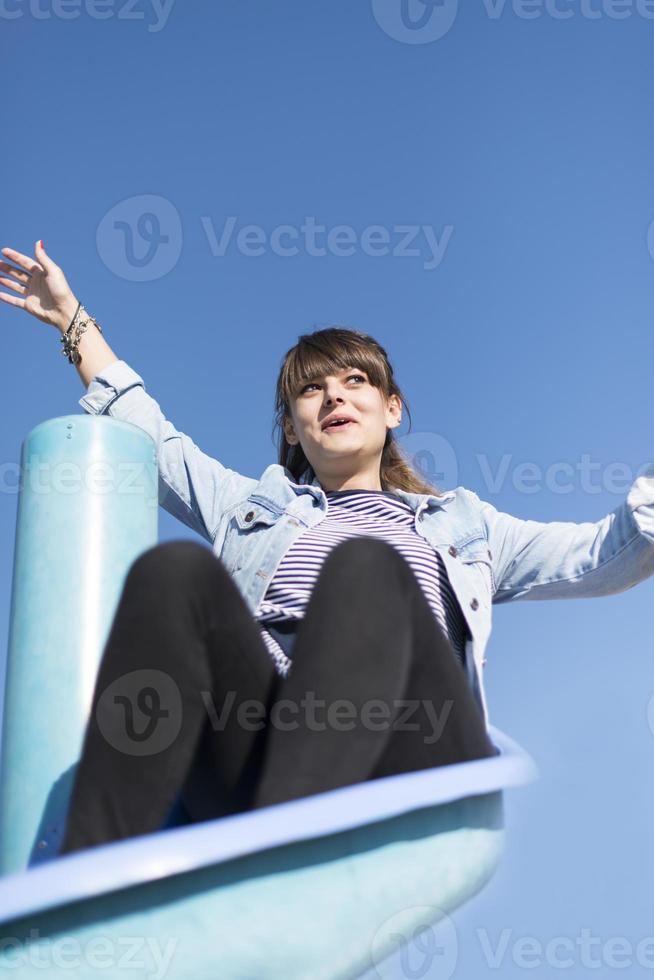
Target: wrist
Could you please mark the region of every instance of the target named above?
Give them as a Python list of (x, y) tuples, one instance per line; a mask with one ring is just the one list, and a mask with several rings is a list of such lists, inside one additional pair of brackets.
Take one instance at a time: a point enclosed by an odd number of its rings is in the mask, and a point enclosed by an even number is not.
[(57, 328), (63, 335), (69, 327), (78, 307), (78, 301), (75, 296), (71, 293), (60, 306), (57, 314), (55, 324)]
[(63, 346), (61, 353), (68, 357), (70, 363), (78, 365), (82, 362), (82, 355), (79, 350), (81, 337), (88, 328), (89, 323), (93, 323), (101, 335), (102, 331), (101, 326), (85, 307), (77, 303), (69, 327), (61, 330), (60, 340)]

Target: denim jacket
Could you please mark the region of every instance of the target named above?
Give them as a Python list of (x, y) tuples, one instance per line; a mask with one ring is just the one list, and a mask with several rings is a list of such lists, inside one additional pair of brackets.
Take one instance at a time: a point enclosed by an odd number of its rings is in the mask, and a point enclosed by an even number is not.
[[(635, 479), (624, 501), (608, 515), (595, 522), (540, 522), (520, 519), (502, 512), (462, 485), (437, 495), (395, 491), (415, 512), (415, 529), (440, 553), (471, 633), (466, 645), (466, 669), (471, 686), (488, 726), (489, 716), (483, 681), (485, 652), (491, 630), (492, 605), (513, 600), (604, 596), (629, 589), (654, 573), (654, 463)], [(133, 424), (148, 433), (155, 443), (159, 474), (159, 502), (162, 507), (208, 541), (227, 568), (254, 615), (280, 561), (298, 535), (321, 520), (327, 512), (326, 495), (315, 478), (311, 484), (296, 484), (287, 469), (278, 464), (269, 464), (258, 479), (239, 474), (204, 453), (164, 416), (158, 404), (145, 390), (143, 379), (124, 361), (117, 360), (94, 377), (79, 403), (88, 414), (104, 414)]]

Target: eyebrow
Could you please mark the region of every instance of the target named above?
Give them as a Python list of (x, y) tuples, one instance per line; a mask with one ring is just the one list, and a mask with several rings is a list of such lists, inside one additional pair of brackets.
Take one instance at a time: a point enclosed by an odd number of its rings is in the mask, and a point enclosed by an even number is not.
[[(368, 373), (363, 369), (353, 365), (341, 370), (337, 376), (342, 376), (343, 374), (350, 373), (355, 371), (364, 374)], [(303, 379), (302, 384), (305, 384), (311, 381), (318, 380), (323, 378), (327, 375), (318, 374), (314, 374)]]

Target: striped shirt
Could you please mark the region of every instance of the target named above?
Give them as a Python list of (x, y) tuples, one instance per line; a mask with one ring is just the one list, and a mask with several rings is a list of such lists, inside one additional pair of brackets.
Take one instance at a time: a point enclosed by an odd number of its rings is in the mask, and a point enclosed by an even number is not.
[(280, 562), (255, 614), (266, 646), (276, 664), (278, 673), (286, 676), (291, 663), (292, 638), (298, 622), (303, 616), (320, 569), (329, 551), (340, 542), (350, 538), (366, 535), (383, 539), (396, 548), (411, 567), (437, 620), (462, 664), (465, 660), (465, 642), (470, 633), (457, 599), (453, 591), (441, 556), (414, 528), (414, 513), (408, 504), (390, 491), (346, 490), (342, 491), (326, 491), (328, 506), (327, 514), (317, 525), (304, 531), (297, 537)]

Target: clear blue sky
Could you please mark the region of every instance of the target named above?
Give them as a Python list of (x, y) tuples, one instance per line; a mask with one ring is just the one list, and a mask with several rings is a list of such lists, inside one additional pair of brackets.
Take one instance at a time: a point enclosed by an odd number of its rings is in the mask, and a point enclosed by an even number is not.
[[(526, 519), (599, 520), (625, 498), (611, 464), (633, 473), (653, 458), (652, 357), (654, 350), (654, 130), (654, 21), (646, 3), (568, 0), (529, 5), (475, 2), (428, 7), (411, 0), (412, 28), (401, 20), (401, 0), (182, 3), (178, 0), (161, 12), (148, 0), (107, 0), (102, 20), (90, 0), (59, 7), (51, 0), (2, 0), (0, 47), (5, 94), (2, 243), (30, 253), (40, 236), (119, 356), (139, 371), (169, 418), (207, 452), (252, 477), (276, 459), (271, 434), (274, 383), (281, 356), (301, 332), (334, 322), (368, 331), (386, 346), (409, 402), (419, 449), (450, 445), (440, 485), (466, 485), (501, 509)], [(651, 580), (621, 595), (589, 600), (516, 603), (496, 609), (486, 668), (491, 721), (525, 746), (541, 769), (540, 781), (507, 794), (507, 850), (501, 870), (478, 898), (454, 916), (460, 944), (456, 978), (523, 977), (516, 943), (532, 936), (544, 949), (530, 973), (539, 977), (599, 975), (581, 958), (582, 929), (602, 941), (592, 947), (603, 977), (618, 971), (603, 945), (618, 937), (632, 945), (623, 977), (652, 975), (637, 944), (654, 933), (652, 920), (654, 737), (647, 724), (647, 705), (654, 688)], [(81, 384), (51, 328), (3, 304), (2, 465), (16, 465), (26, 433), (48, 418), (80, 412)], [(0, 504), (0, 631), (7, 637), (17, 497), (5, 479)], [(556, 969), (544, 948), (560, 936), (578, 946), (569, 969)], [(438, 962), (420, 971), (418, 953), (410, 973), (398, 963), (383, 976), (440, 978)], [(481, 929), (492, 946), (509, 943), (500, 971), (486, 960)], [(162, 511), (160, 539), (194, 536)], [(550, 466), (571, 465), (566, 490), (557, 492)], [(402, 255), (403, 226), (412, 226), (414, 254)], [(217, 246), (230, 219), (234, 234), (222, 250)], [(312, 243), (306, 223), (324, 226), (331, 238), (321, 231)], [(538, 467), (524, 485), (524, 463)], [(148, 211), (157, 223), (138, 221)]]

